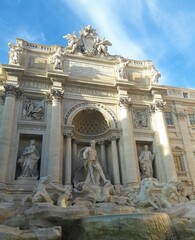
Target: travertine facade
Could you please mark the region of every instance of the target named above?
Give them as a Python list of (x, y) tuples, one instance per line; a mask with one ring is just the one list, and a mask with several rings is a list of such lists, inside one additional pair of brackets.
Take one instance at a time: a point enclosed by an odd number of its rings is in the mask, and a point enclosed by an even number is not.
[[(62, 47), (57, 45), (49, 46), (32, 43), (20, 39), (16, 39), (16, 45), (10, 43), (9, 64), (0, 64), (0, 176), (1, 190), (6, 189), (11, 193), (26, 191), (33, 188), (37, 179), (50, 175), (53, 182), (65, 185), (72, 185), (76, 172), (83, 164), (79, 157), (80, 150), (89, 145), (90, 140), (95, 140), (98, 157), (105, 174), (114, 185), (121, 184), (129, 184), (133, 186), (140, 182), (143, 174), (139, 164), (139, 157), (146, 144), (153, 157), (152, 164), (152, 175), (161, 182), (167, 182), (171, 180), (181, 182), (193, 196), (195, 189), (195, 90), (158, 85), (159, 73), (151, 61), (144, 61), (130, 60), (108, 54), (108, 47), (112, 44), (105, 39), (100, 40), (95, 30), (88, 26), (80, 31), (80, 36), (67, 34), (65, 38), (69, 39), (68, 47)], [(33, 140), (33, 147), (28, 145)], [(32, 152), (28, 148), (33, 148)]]

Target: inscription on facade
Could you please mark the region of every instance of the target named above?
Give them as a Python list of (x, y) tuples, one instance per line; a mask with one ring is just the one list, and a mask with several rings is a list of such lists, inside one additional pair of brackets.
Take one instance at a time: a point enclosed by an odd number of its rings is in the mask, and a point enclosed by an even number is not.
[(27, 80), (21, 80), (20, 82), (20, 86), (22, 87), (33, 88), (40, 89), (44, 89), (49, 90), (51, 88), (51, 84), (39, 81), (34, 80), (30, 80), (26, 81)]
[(87, 77), (92, 78), (90, 77), (96, 78), (100, 77), (109, 78), (114, 78), (115, 76), (114, 67), (110, 67), (98, 65), (90, 64), (86, 63), (82, 63), (74, 61), (70, 61), (69, 64), (69, 68), (70, 76), (74, 76)]
[(91, 89), (84, 88), (70, 87), (66, 87), (65, 90), (65, 94), (66, 92), (68, 93), (83, 94), (95, 96), (100, 96), (113, 97), (117, 97), (117, 94), (116, 93), (104, 91)]

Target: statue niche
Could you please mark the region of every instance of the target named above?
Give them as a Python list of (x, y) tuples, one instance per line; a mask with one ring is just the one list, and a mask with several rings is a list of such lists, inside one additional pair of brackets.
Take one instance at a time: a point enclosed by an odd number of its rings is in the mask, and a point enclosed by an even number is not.
[(143, 148), (144, 148), (141, 152), (138, 157), (139, 164), (141, 176), (142, 179), (147, 178), (152, 178), (153, 176), (153, 163), (155, 156), (155, 154), (152, 154), (150, 150), (149, 151), (149, 147), (148, 145), (144, 145)]
[(16, 176), (17, 180), (23, 180), (27, 179), (32, 180), (37, 180), (39, 177), (40, 159), (41, 155), (40, 152), (39, 140), (40, 139), (34, 140), (36, 139), (30, 139), (28, 144), (25, 144), (25, 148), (23, 142), (27, 142), (26, 141), (22, 139), (21, 141), (22, 143), (21, 151), (19, 151), (19, 157), (17, 161)]

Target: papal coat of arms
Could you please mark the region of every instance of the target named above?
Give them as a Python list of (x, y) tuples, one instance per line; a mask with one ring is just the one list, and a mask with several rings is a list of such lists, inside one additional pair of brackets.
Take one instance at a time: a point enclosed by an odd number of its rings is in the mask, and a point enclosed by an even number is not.
[(109, 41), (104, 38), (101, 40), (98, 35), (95, 28), (94, 30), (91, 25), (86, 26), (88, 27), (83, 27), (79, 33), (79, 36), (77, 36), (76, 32), (73, 32), (73, 35), (69, 34), (66, 35), (62, 38), (68, 39), (68, 45), (66, 48), (66, 52), (68, 53), (72, 53), (79, 52), (83, 54), (83, 55), (92, 56), (101, 55), (106, 56), (110, 55), (108, 53), (108, 46), (110, 46), (112, 45)]

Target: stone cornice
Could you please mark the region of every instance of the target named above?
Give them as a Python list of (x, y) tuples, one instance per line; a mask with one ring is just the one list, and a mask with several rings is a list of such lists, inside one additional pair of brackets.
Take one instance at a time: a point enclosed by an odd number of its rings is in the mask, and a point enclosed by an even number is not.
[(10, 64), (8, 65), (2, 64), (2, 69), (8, 74), (16, 76), (23, 74), (25, 69), (17, 65), (10, 65)]
[(159, 85), (158, 86), (156, 85), (154, 86), (150, 86), (149, 90), (153, 96), (156, 94), (160, 94), (160, 95), (168, 90), (166, 89), (168, 88), (163, 87)]
[(52, 83), (56, 81), (59, 82), (63, 83), (67, 80), (68, 76), (68, 74), (61, 71), (59, 71), (55, 70), (57, 71), (51, 71), (47, 72), (48, 79), (49, 77)]

